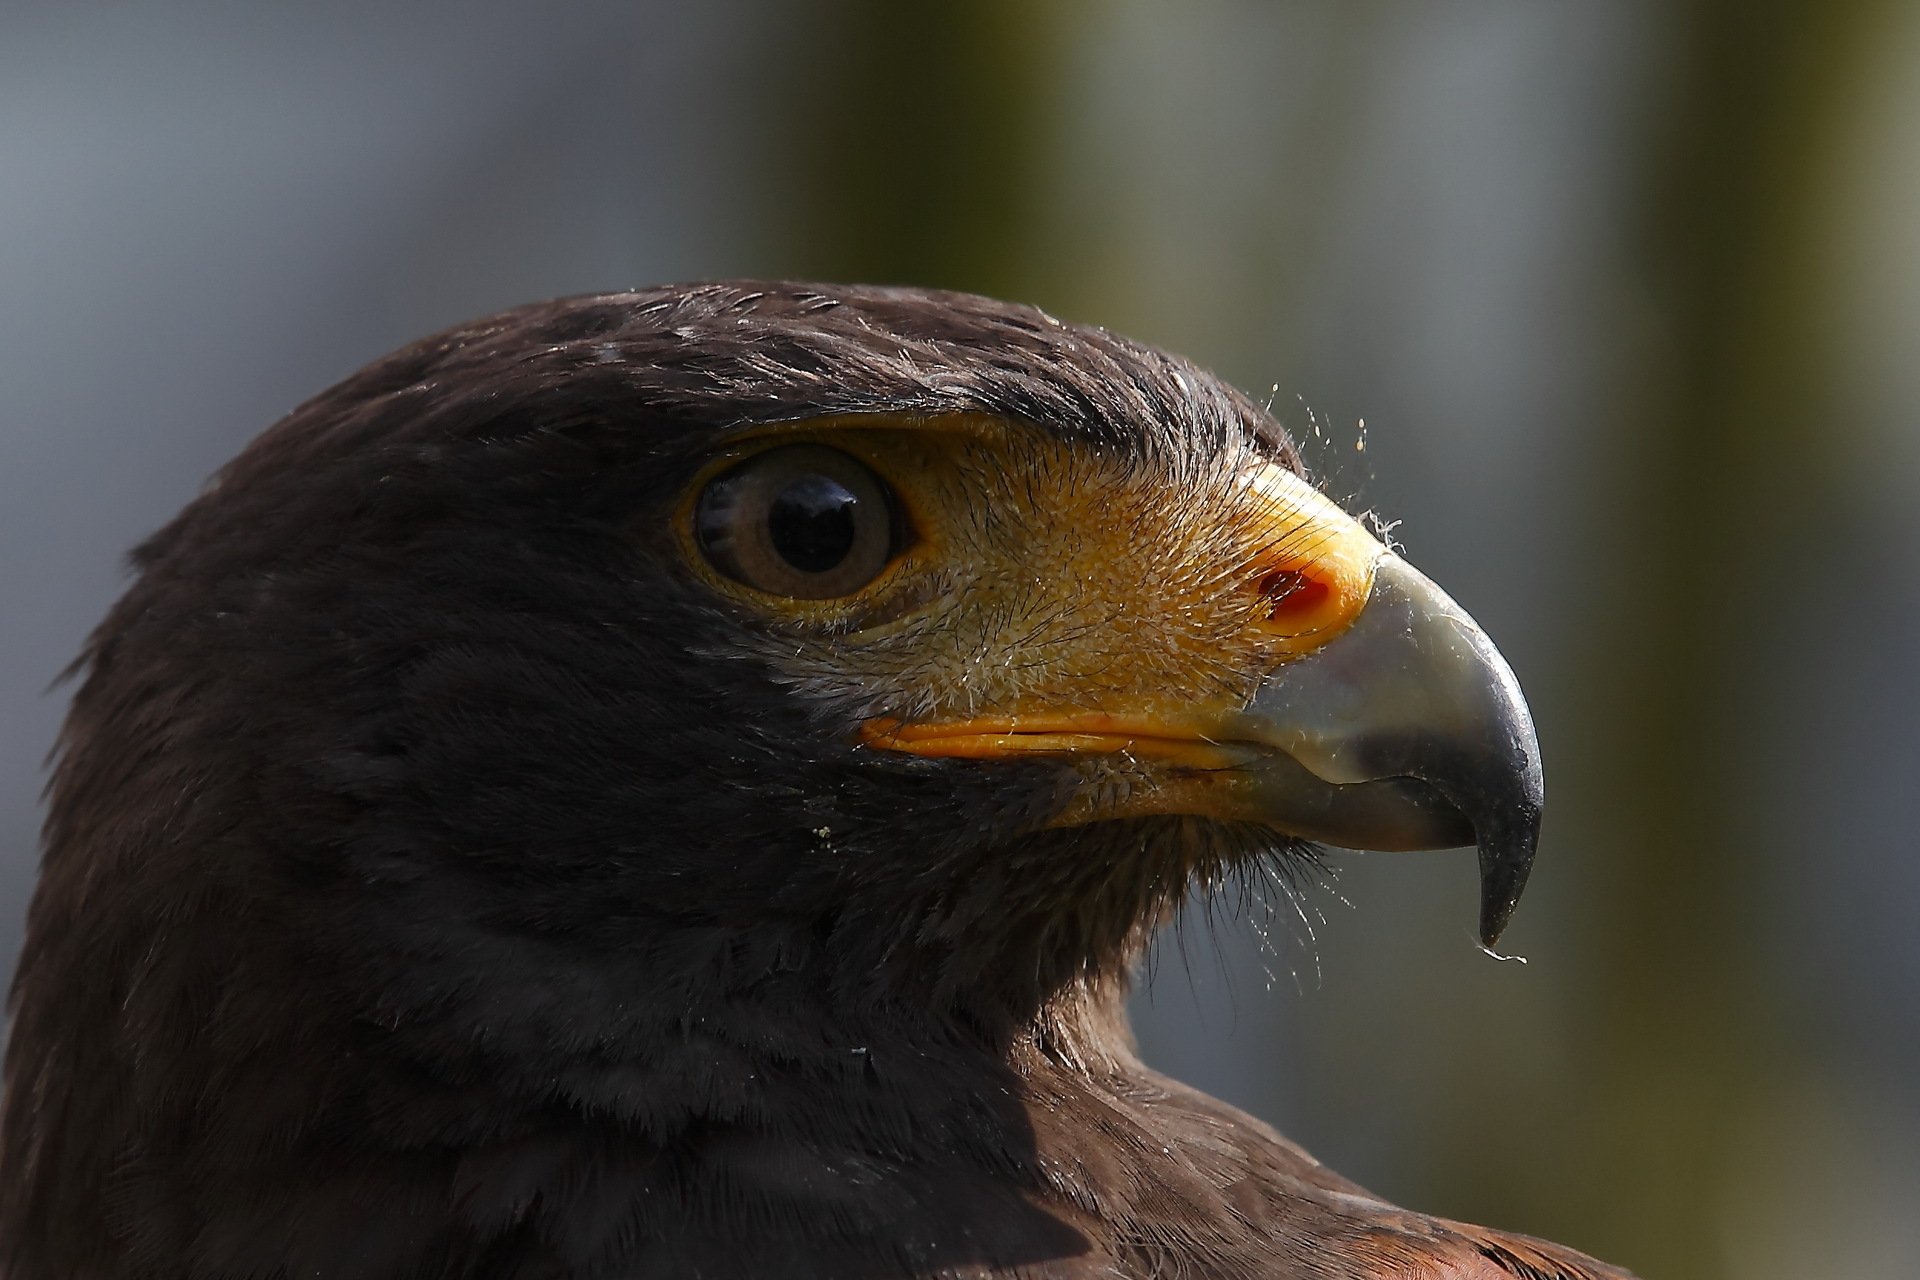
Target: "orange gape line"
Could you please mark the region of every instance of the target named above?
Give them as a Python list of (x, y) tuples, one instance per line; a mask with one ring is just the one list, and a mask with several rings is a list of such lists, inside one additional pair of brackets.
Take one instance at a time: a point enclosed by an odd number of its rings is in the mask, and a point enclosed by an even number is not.
[(886, 717), (865, 722), (860, 731), (861, 742), (870, 747), (931, 757), (985, 759), (1044, 753), (1065, 754), (1121, 754), (1199, 769), (1227, 768), (1239, 762), (1245, 752), (1207, 739), (1197, 718), (1120, 715), (1096, 712), (986, 717), (940, 723), (906, 724)]

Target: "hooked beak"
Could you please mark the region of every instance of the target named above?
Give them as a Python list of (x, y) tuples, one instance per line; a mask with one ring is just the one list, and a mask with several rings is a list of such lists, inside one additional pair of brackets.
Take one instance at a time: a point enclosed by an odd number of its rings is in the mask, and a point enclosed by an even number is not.
[(1256, 759), (1251, 786), (1274, 826), (1307, 838), (1380, 851), (1477, 845), (1481, 872), (1480, 941), (1491, 949), (1517, 906), (1533, 861), (1543, 806), (1543, 779), (1535, 727), (1512, 670), (1483, 630), (1440, 587), (1390, 552), (1378, 561), (1368, 602), (1346, 630), (1325, 646), (1283, 666), (1263, 682), (1245, 708), (1218, 718), (1219, 739), (1271, 748)]

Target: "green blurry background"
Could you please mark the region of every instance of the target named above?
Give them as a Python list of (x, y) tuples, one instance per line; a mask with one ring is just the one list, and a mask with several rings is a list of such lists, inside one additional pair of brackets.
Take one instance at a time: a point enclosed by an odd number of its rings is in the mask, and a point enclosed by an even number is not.
[(933, 6), (876, 0), (541, 5), (482, 0), (460, 5), (0, 4), (0, 956), (14, 953), (35, 857), (40, 767), (65, 699), (45, 689), (118, 589), (122, 551), (193, 495), (202, 477), (289, 406), (394, 345), (461, 318), (536, 297), (680, 278), (759, 274), (934, 284), (1011, 296), (1180, 350), (1274, 403), (1336, 495), (1394, 520), (1408, 555), (1475, 611), (1518, 669), (1540, 721), (1552, 804), (1535, 881), (1507, 942), (1531, 964), (1496, 964), (1471, 946), (1472, 855), (1339, 857), (1333, 886), (1195, 913), (1159, 952), (1135, 1014), (1147, 1059), (1271, 1119), (1332, 1164), (1397, 1201), (1562, 1238), (1657, 1278), (1920, 1277), (1920, 867), (1907, 813), (1920, 781), (1920, 6), (1873, 0), (1405, 0), (1401, 3), (1035, 0)]

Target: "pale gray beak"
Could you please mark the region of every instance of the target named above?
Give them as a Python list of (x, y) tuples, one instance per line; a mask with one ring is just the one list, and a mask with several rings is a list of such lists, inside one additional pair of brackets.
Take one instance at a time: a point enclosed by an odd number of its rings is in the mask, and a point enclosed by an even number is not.
[(1276, 826), (1298, 835), (1354, 848), (1405, 850), (1478, 845), (1481, 877), (1480, 941), (1489, 949), (1497, 942), (1524, 888), (1534, 856), (1542, 810), (1543, 780), (1535, 728), (1511, 669), (1479, 626), (1432, 581), (1389, 552), (1378, 563), (1368, 602), (1345, 631), (1322, 647), (1275, 670), (1244, 709), (1221, 723), (1221, 739), (1270, 747), (1252, 765), (1258, 798)]

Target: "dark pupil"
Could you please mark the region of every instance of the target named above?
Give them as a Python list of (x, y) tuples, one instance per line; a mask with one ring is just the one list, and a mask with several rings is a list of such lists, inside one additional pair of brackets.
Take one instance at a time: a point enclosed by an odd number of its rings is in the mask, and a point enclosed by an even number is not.
[(854, 544), (856, 495), (832, 478), (822, 475), (809, 475), (792, 482), (775, 497), (768, 511), (769, 535), (774, 549), (792, 566), (808, 573), (820, 573), (835, 567), (845, 559)]

